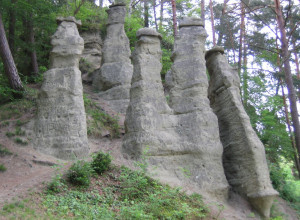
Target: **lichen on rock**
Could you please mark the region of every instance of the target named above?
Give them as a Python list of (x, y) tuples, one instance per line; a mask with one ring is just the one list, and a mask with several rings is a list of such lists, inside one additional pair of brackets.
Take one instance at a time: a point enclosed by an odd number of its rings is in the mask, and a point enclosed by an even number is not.
[(89, 151), (87, 136), (86, 117), (83, 100), (83, 91), (81, 79), (81, 73), (78, 67), (80, 58), (84, 45), (83, 39), (79, 35), (77, 27), (80, 23), (72, 16), (67, 18), (58, 18), (59, 25), (56, 32), (52, 37), (51, 43), (53, 46), (50, 56), (50, 69), (44, 73), (44, 80), (37, 101), (37, 114), (35, 122), (35, 137), (34, 147), (41, 152), (63, 159), (72, 159), (81, 158), (87, 155)]

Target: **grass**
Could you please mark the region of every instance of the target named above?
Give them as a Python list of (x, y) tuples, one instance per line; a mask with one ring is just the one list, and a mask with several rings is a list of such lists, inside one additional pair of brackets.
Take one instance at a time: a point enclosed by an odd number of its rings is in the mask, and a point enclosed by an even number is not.
[(29, 143), (25, 140), (21, 140), (23, 139), (17, 137), (17, 138), (14, 139), (15, 144), (16, 143), (24, 146), (28, 144)]
[(118, 117), (111, 116), (104, 111), (93, 101), (85, 96), (84, 97), (84, 101), (85, 109), (87, 116), (87, 131), (89, 136), (94, 136), (96, 137), (101, 136), (102, 131), (104, 130), (108, 130), (111, 138), (119, 137), (120, 133), (119, 132), (120, 127), (118, 121), (119, 123), (119, 121)]
[(49, 190), (49, 183), (47, 189), (43, 193), (36, 195), (29, 202), (20, 202), (5, 205), (0, 214), (8, 219), (105, 219), (187, 219), (200, 219), (205, 217), (208, 213), (200, 195), (196, 194), (190, 195), (181, 192), (179, 188), (172, 188), (148, 177), (141, 171), (133, 171), (127, 168), (123, 167), (110, 166), (109, 170), (102, 173), (102, 175), (94, 175), (91, 179), (89, 188), (76, 187), (67, 183), (62, 175), (56, 175), (50, 183), (58, 186), (61, 190)]
[(38, 90), (27, 87), (26, 86), (26, 90), (24, 93), (24, 98), (22, 99), (16, 99), (9, 102), (0, 106), (0, 122), (7, 120), (13, 120), (18, 119), (26, 113), (27, 113), (36, 109), (36, 101)]
[(0, 157), (7, 156), (8, 155), (12, 155), (13, 153), (9, 151), (9, 150), (5, 148), (0, 144)]

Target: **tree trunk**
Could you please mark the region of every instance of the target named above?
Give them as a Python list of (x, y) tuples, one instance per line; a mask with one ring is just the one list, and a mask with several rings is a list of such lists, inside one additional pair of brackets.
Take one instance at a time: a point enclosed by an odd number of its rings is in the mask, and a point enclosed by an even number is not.
[(218, 42), (217, 40), (217, 45), (221, 46), (222, 41), (223, 39), (224, 33), (224, 29), (226, 25), (225, 23), (226, 23), (225, 19), (224, 17), (226, 13), (227, 3), (230, 0), (224, 0), (222, 11), (222, 14), (220, 18), (220, 24), (221, 28), (219, 33)]
[(213, 40), (213, 44), (215, 47), (216, 43), (215, 31), (214, 22), (213, 7), (212, 0), (210, 0), (209, 7), (210, 7), (211, 19), (212, 30)]
[(161, 6), (160, 9), (160, 17), (159, 30), (162, 30), (163, 21), (164, 15), (163, 17), (164, 5), (164, 0), (159, 1), (161, 2), (160, 5)]
[(144, 27), (149, 27), (149, 10), (148, 1), (146, 0), (144, 0)]
[[(132, 7), (133, 1), (134, 0), (130, 0), (128, 14), (128, 15), (130, 18), (132, 13), (132, 9), (133, 5)], [(104, 0), (102, 0), (102, 1), (103, 1)]]
[(39, 71), (37, 58), (35, 46), (35, 38), (34, 33), (33, 18), (32, 14), (31, 12), (29, 19), (28, 28), (29, 26), (28, 38), (31, 48), (30, 55), (31, 53), (31, 57), (32, 73), (35, 75), (37, 75)]
[(8, 41), (9, 45), (12, 55), (14, 55), (15, 47), (15, 30), (16, 18), (16, 14), (14, 9), (15, 3), (18, 1), (16, 0), (11, 0), (11, 5), (9, 11), (9, 30)]
[(158, 31), (157, 17), (156, 14), (156, 0), (153, 0), (153, 8), (154, 18), (156, 31)]
[(285, 116), (288, 127), (289, 132), (292, 146), (294, 151), (294, 157), (296, 168), (298, 170), (298, 174), (300, 178), (300, 163), (299, 158), (297, 154), (297, 150), (295, 142), (294, 137), (292, 134), (291, 124), (290, 121), (288, 111), (287, 102), (286, 104), (286, 99), (283, 86), (282, 78), (280, 76), (280, 83), (282, 92), (282, 96), (284, 105)]
[(238, 71), (240, 78), (241, 76), (242, 59), (243, 46), (243, 42), (245, 29), (245, 7), (243, 2), (240, 3), (241, 7), (241, 16), (240, 33), (239, 46), (238, 63)]
[(247, 47), (245, 41), (246, 34), (246, 30), (244, 30), (243, 38), (244, 36), (243, 43), (244, 41), (243, 48), (243, 63), (242, 67), (243, 71), (243, 101), (244, 107), (247, 107), (248, 97), (249, 97), (248, 88), (248, 80), (247, 63)]
[(205, 0), (201, 0), (201, 18), (203, 22), (204, 26), (205, 29)]
[(290, 104), (291, 113), (294, 131), (295, 139), (296, 146), (298, 151), (298, 159), (300, 155), (300, 127), (299, 123), (297, 106), (295, 90), (293, 84), (291, 69), (289, 61), (289, 57), (290, 55), (288, 49), (288, 42), (286, 37), (286, 33), (284, 25), (284, 21), (279, 0), (274, 0), (275, 4), (275, 8), (277, 21), (281, 37), (280, 39), (281, 45), (281, 54), (283, 61), (283, 67), (285, 74), (285, 79), (288, 91), (288, 96)]
[(175, 0), (171, 0), (172, 6), (173, 22), (173, 24), (174, 38), (177, 34), (177, 22), (176, 7), (176, 2)]
[(8, 77), (11, 88), (18, 91), (23, 91), (24, 89), (22, 85), (22, 83), (19, 77), (16, 66), (13, 59), (8, 43), (5, 33), (4, 26), (3, 27), (2, 16), (0, 12), (0, 55), (2, 59), (4, 66), (5, 73), (7, 76)]

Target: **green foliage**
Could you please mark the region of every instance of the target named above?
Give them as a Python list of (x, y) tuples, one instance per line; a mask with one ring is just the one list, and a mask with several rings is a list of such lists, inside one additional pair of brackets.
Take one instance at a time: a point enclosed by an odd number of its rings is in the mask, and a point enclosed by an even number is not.
[(11, 137), (15, 136), (15, 133), (11, 132), (6, 132), (6, 136), (10, 138)]
[(14, 142), (18, 144), (26, 146), (24, 145), (28, 145), (28, 142), (27, 141), (22, 139), (18, 137), (17, 136), (14, 140)]
[(0, 172), (5, 172), (6, 170), (6, 166), (5, 168), (4, 164), (0, 164)]
[(106, 154), (102, 152), (99, 152), (93, 155), (93, 161), (91, 162), (91, 166), (95, 172), (101, 175), (101, 174), (109, 169), (111, 161), (111, 157), (107, 152)]
[(287, 162), (282, 156), (281, 158), (282, 161), (278, 164), (271, 163), (269, 167), (270, 167), (270, 177), (272, 181), (272, 183), (275, 189), (279, 192), (281, 197), (286, 200), (290, 202), (292, 207), (294, 207), (298, 212), (300, 216), (300, 180), (296, 180), (292, 172), (293, 163), (291, 162)]
[(105, 112), (93, 101), (85, 96), (84, 95), (84, 100), (85, 108), (86, 112), (89, 117), (87, 117), (87, 129), (88, 135), (95, 136), (101, 136), (101, 132), (104, 130), (108, 130), (109, 131), (112, 138), (120, 136), (119, 135), (119, 131), (120, 127), (119, 124), (119, 120), (117, 116), (111, 116)]
[(133, 15), (130, 17), (126, 17), (125, 19), (125, 23), (124, 27), (126, 34), (129, 39), (130, 45), (131, 50), (133, 51), (135, 44), (137, 41), (138, 40), (136, 36), (136, 32), (141, 28), (143, 28), (144, 22), (143, 24), (143, 20), (141, 17), (137, 17)]
[(88, 187), (90, 184), (90, 179), (93, 173), (93, 171), (89, 163), (81, 160), (76, 162), (70, 167), (70, 168), (67, 173), (67, 178), (68, 182), (76, 186)]
[(11, 155), (14, 154), (6, 148), (4, 148), (0, 143), (0, 157)]
[(47, 193), (52, 194), (58, 193), (62, 192), (66, 190), (66, 186), (65, 182), (62, 178), (62, 175), (61, 174), (57, 174), (52, 178), (51, 182), (48, 183), (47, 188)]

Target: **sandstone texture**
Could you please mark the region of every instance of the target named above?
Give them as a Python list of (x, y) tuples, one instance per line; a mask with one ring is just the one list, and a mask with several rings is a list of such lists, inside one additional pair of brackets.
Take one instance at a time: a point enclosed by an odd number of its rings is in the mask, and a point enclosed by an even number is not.
[(89, 151), (87, 136), (86, 119), (82, 90), (81, 73), (78, 68), (79, 64), (79, 60), (84, 47), (83, 39), (79, 35), (76, 25), (81, 24), (72, 17), (58, 19), (59, 26), (56, 32), (52, 37), (51, 43), (53, 46), (50, 56), (51, 63), (50, 68), (44, 75), (44, 80), (39, 94), (37, 103), (38, 107), (37, 112), (37, 117), (35, 121), (35, 148), (44, 153), (49, 154), (62, 159), (72, 159), (81, 158), (87, 155)]
[(228, 191), (228, 184), (224, 174), (222, 159), (223, 148), (220, 139), (218, 129), (218, 120), (210, 106), (207, 92), (208, 86), (208, 80), (206, 75), (205, 58), (205, 40), (207, 35), (200, 18), (185, 18), (179, 22), (179, 35), (175, 38), (174, 49), (172, 56), (173, 64), (168, 77), (170, 88), (170, 106), (174, 111), (178, 121), (176, 128), (176, 133), (180, 138), (181, 146), (180, 150), (186, 154), (185, 157), (189, 157), (193, 158), (191, 165), (191, 176), (199, 185), (202, 190), (216, 194), (222, 195), (226, 198)]
[(95, 73), (99, 68), (100, 70), (102, 59), (102, 41), (100, 33), (100, 30), (94, 29), (90, 29), (86, 30), (82, 30), (80, 34), (81, 36), (84, 40), (84, 48), (83, 52), (81, 56), (80, 65), (80, 69), (82, 73), (83, 82), (92, 83), (93, 77)]
[(131, 51), (130, 53), (129, 41), (126, 35), (124, 28), (124, 23), (126, 12), (126, 8), (125, 4), (119, 4), (111, 5), (107, 11), (108, 15), (107, 32), (106, 38), (104, 42), (103, 51), (103, 64), (100, 69), (96, 74), (93, 84), (94, 88), (99, 91), (99, 96), (103, 98), (104, 100), (108, 100), (111, 108), (117, 112), (125, 113), (129, 102), (129, 94), (133, 69), (130, 59)]
[(195, 192), (208, 193), (222, 199), (227, 198), (228, 186), (222, 165), (222, 153), (223, 149), (219, 137), (217, 119), (210, 107), (207, 92), (208, 82), (205, 74), (204, 55), (204, 41), (207, 34), (201, 25), (201, 21), (194, 25), (195, 21), (193, 18), (193, 26), (181, 26), (179, 35), (175, 41), (174, 64), (172, 68), (172, 86), (170, 94), (171, 108), (169, 106), (164, 95), (160, 74), (161, 68), (161, 58), (160, 35), (153, 30), (146, 28), (140, 29), (137, 33), (138, 39), (133, 56), (134, 70), (130, 95), (130, 103), (127, 111), (125, 123), (126, 132), (123, 143), (123, 151), (126, 156), (132, 159), (140, 160), (146, 157), (150, 166), (149, 171), (154, 173), (152, 177), (157, 178), (166, 183), (183, 187), (187, 190)]
[(221, 140), (224, 148), (223, 161), (226, 176), (229, 183), (233, 190), (248, 198), (253, 207), (259, 211), (264, 217), (268, 217), (270, 213), (270, 209), (274, 198), (278, 193), (273, 188), (269, 176), (264, 147), (255, 132), (251, 126), (249, 118), (245, 111), (241, 102), (240, 92), (239, 88), (240, 82), (237, 72), (229, 65), (226, 58), (223, 54), (224, 52), (223, 48), (216, 47), (206, 53), (206, 63), (210, 77), (209, 90), (209, 96), (212, 107), (218, 118)]

